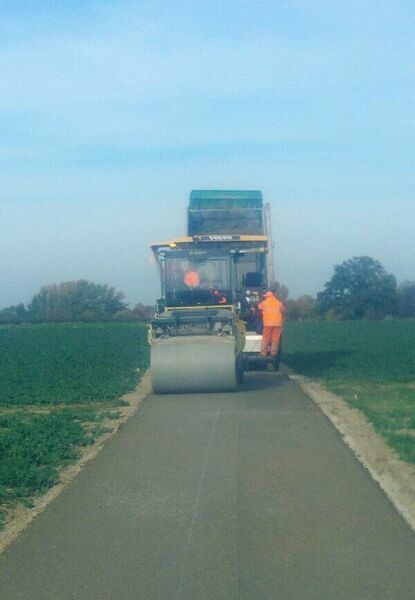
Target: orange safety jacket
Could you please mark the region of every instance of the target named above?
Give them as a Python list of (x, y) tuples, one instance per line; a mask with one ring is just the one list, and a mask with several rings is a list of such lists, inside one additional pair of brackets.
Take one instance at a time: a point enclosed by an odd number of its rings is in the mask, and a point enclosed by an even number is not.
[(200, 278), (198, 272), (193, 270), (189, 270), (191, 271), (187, 271), (185, 275), (183, 280), (185, 284), (189, 287), (198, 287), (200, 284)]
[(277, 326), (281, 327), (283, 324), (283, 316), (285, 308), (283, 303), (275, 297), (272, 296), (267, 298), (262, 302), (258, 305), (258, 309), (262, 311), (263, 317), (263, 326)]

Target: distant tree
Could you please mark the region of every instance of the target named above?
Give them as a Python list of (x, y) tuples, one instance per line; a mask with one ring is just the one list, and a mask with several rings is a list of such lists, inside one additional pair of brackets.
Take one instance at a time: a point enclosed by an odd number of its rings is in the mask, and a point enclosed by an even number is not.
[(404, 281), (398, 288), (398, 311), (399, 317), (406, 319), (407, 318), (415, 318), (415, 281)]
[(350, 259), (335, 267), (333, 276), (325, 285), (325, 290), (317, 294), (317, 309), (319, 313), (329, 318), (342, 319), (360, 319), (364, 318), (379, 319), (397, 312), (397, 289), (395, 276), (387, 273), (378, 260), (365, 256)]
[(137, 315), (138, 320), (148, 320), (152, 318), (154, 314), (154, 306), (145, 305), (141, 303), (137, 303), (134, 307), (132, 311), (135, 315)]
[(132, 309), (126, 308), (118, 312), (114, 315), (114, 319), (118, 321), (145, 321), (150, 320), (154, 313), (154, 307), (139, 303)]
[(110, 320), (116, 313), (125, 309), (124, 296), (122, 292), (117, 292), (113, 287), (92, 283), (85, 280), (80, 280), (46, 286), (42, 287), (39, 293), (34, 296), (28, 307), (28, 317), (33, 322), (63, 322), (86, 321), (97, 321)]
[(286, 316), (287, 320), (312, 320), (317, 318), (316, 307), (316, 302), (314, 298), (309, 295), (304, 295), (295, 300), (293, 299), (288, 299), (286, 307)]
[(275, 281), (270, 284), (269, 288), (285, 303), (287, 302), (289, 294), (289, 291), (288, 287), (283, 284), (282, 284), (277, 281)]
[(20, 305), (7, 307), (0, 311), (0, 324), (20, 324), (27, 320), (28, 312), (23, 303), (18, 304)]

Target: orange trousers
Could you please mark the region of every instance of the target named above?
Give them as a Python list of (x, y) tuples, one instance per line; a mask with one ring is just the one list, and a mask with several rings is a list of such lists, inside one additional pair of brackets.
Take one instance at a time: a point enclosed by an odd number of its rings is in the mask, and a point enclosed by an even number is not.
[(279, 345), (282, 332), (282, 326), (264, 326), (263, 329), (261, 349), (261, 355), (266, 357), (268, 350), (269, 346), (271, 346), (271, 356), (276, 356), (278, 353)]

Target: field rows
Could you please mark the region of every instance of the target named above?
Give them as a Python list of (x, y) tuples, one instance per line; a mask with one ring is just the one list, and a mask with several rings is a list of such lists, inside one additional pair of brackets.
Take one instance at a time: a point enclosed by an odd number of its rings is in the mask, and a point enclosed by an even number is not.
[(122, 403), (121, 396), (135, 387), (141, 374), (148, 366), (147, 329), (139, 324), (102, 324), (17, 326), (0, 328), (0, 516), (18, 501), (30, 505), (37, 494), (44, 491), (58, 481), (60, 469), (79, 457), (82, 447), (91, 443), (108, 429), (108, 424), (119, 415), (117, 409)]

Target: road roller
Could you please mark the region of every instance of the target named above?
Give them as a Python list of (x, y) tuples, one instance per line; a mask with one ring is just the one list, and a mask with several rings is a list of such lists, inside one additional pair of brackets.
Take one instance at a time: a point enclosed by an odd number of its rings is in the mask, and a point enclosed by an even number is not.
[[(265, 230), (266, 222), (261, 192), (238, 191), (197, 190), (191, 193), (188, 211), (188, 236), (153, 244), (151, 248), (159, 269), (161, 284), (161, 296), (157, 301), (155, 314), (150, 326), (149, 337), (151, 348), (151, 374), (154, 394), (196, 392), (235, 391), (242, 381), (244, 369), (249, 367), (248, 354), (244, 351), (247, 336), (258, 336), (258, 329), (252, 331), (250, 300), (268, 285), (270, 239)], [(259, 349), (252, 350), (248, 343), (248, 351), (251, 358), (259, 356)]]

